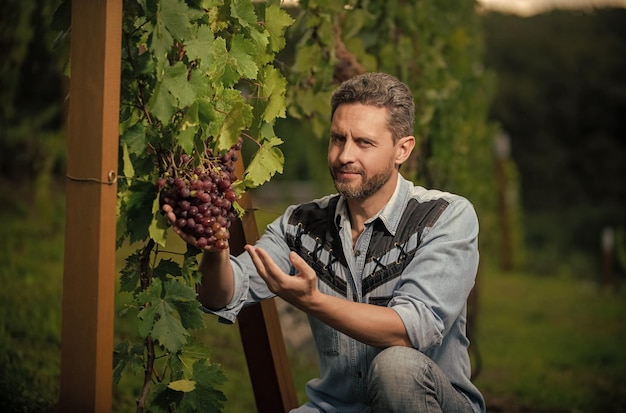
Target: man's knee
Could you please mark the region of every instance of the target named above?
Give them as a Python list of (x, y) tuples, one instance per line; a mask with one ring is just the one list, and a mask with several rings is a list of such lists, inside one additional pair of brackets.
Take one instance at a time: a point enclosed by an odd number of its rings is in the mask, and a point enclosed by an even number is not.
[(428, 361), (427, 357), (417, 350), (409, 347), (393, 346), (395, 347), (389, 347), (381, 351), (373, 360), (370, 367), (370, 380), (377, 378), (381, 379), (385, 378), (393, 380), (394, 377), (406, 379), (409, 377), (414, 378), (423, 375), (425, 369), (428, 369)]
[(368, 399), (374, 412), (410, 412), (415, 411), (414, 407), (424, 403), (426, 393), (433, 397), (433, 391), (428, 386), (429, 380), (425, 379), (428, 374), (428, 363), (425, 356), (420, 352), (412, 348), (398, 346), (386, 348), (374, 358), (369, 369), (368, 382)]
[(424, 376), (429, 369), (427, 357), (417, 350), (409, 347), (394, 346), (382, 350), (372, 361), (369, 371), (368, 379), (370, 386), (384, 388), (389, 391), (393, 391), (422, 381)]

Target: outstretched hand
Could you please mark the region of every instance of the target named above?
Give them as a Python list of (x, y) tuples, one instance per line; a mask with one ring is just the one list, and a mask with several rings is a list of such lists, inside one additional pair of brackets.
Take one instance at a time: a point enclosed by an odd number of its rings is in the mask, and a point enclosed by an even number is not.
[(279, 266), (275, 263), (267, 252), (261, 248), (248, 245), (244, 247), (250, 255), (259, 275), (266, 283), (270, 291), (296, 307), (306, 311), (306, 308), (312, 305), (319, 292), (317, 289), (317, 277), (315, 272), (299, 255), (294, 252), (290, 252), (289, 258), (292, 264), (297, 269), (298, 273), (292, 276), (282, 271)]

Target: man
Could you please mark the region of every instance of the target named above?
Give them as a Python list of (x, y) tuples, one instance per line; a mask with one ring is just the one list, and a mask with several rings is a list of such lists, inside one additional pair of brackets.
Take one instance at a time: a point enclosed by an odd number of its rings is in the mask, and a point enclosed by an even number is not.
[[(328, 155), (328, 165), (338, 193), (305, 204), (292, 206), (269, 226), (255, 246), (248, 245), (242, 255), (233, 258), (227, 251), (204, 250), (199, 268), (203, 276), (198, 292), (200, 301), (207, 310), (233, 323), (242, 306), (277, 295), (308, 314), (318, 352), (320, 377), (307, 383), (308, 402), (295, 412), (484, 412), (483, 397), (470, 381), (470, 366), (466, 333), (466, 300), (475, 281), (478, 262), (477, 240), (479, 223), (471, 203), (459, 196), (415, 186), (399, 174), (400, 165), (408, 159), (415, 145), (413, 133), (414, 103), (409, 88), (392, 76), (380, 73), (367, 73), (344, 82), (331, 97), (331, 125)], [(190, 243), (194, 239), (181, 234)]]

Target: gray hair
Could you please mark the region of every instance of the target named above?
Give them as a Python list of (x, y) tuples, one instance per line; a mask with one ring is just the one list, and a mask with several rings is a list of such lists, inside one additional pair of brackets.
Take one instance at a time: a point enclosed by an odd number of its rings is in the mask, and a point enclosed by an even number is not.
[(357, 103), (379, 107), (385, 107), (388, 111), (388, 127), (392, 134), (394, 142), (403, 137), (413, 135), (414, 128), (415, 106), (412, 93), (408, 86), (393, 76), (383, 73), (365, 73), (344, 81), (333, 93), (331, 99), (331, 120), (339, 105)]

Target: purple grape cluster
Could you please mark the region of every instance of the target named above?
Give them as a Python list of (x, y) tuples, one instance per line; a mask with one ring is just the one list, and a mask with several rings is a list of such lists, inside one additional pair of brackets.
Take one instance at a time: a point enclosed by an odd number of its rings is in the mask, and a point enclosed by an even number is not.
[(208, 246), (212, 246), (218, 249), (228, 249), (230, 235), (229, 228), (237, 216), (232, 204), (237, 200), (237, 195), (232, 187), (232, 183), (235, 179), (234, 172), (234, 163), (237, 159), (238, 153), (241, 148), (241, 141), (226, 152), (215, 157), (211, 148), (204, 151), (202, 163), (198, 166), (194, 166), (193, 158), (185, 154), (180, 155), (177, 161), (170, 166), (163, 176), (159, 177), (156, 185), (160, 195), (160, 201), (161, 207), (166, 204), (171, 207), (176, 217), (174, 225), (179, 228), (185, 233), (195, 238), (197, 247), (202, 249)]

